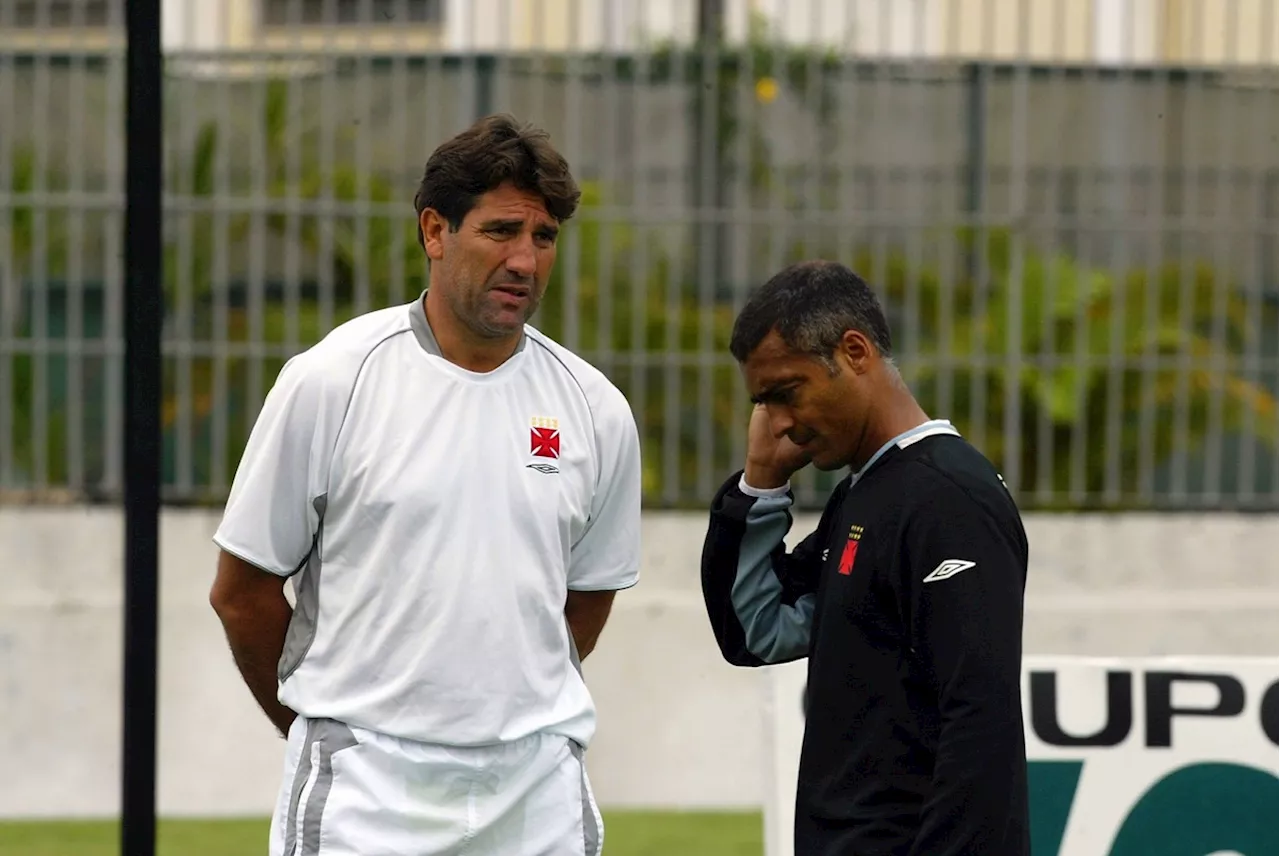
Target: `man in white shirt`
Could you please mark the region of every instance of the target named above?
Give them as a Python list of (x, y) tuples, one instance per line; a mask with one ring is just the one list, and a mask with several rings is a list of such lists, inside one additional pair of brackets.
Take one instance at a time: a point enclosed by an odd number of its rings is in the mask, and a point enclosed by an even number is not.
[[(287, 739), (285, 771), (271, 832), (271, 856), (436, 856), (598, 856), (604, 835), (582, 760), (596, 726), (595, 707), (578, 668), (605, 626), (615, 592), (638, 581), (641, 478), (638, 435), (628, 402), (603, 374), (529, 325), (555, 261), (557, 231), (577, 210), (579, 187), (543, 132), (499, 115), (482, 120), (432, 153), (415, 200), (421, 243), (430, 262), (429, 286), (420, 300), (354, 318), (287, 363), (268, 395), (242, 458), (215, 541), (221, 551), (211, 598), (242, 676), (263, 710)], [(287, 579), (294, 580), (295, 605), (284, 597)]]

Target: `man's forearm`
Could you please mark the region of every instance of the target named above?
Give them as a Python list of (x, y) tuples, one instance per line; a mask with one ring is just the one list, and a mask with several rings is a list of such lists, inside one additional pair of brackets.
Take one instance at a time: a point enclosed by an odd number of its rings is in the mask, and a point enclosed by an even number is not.
[(615, 595), (614, 591), (570, 591), (566, 594), (565, 617), (580, 661), (585, 659), (594, 649), (610, 614)]
[(225, 609), (219, 613), (233, 657), (243, 679), (261, 708), (283, 737), (297, 715), (278, 701), (278, 681), (277, 672), (292, 611), (288, 602), (282, 595), (278, 603), (258, 604), (251, 610), (237, 608)]
[(575, 616), (571, 612), (566, 612), (567, 621), (579, 660), (585, 660), (593, 650), (601, 632), (596, 629), (584, 626), (584, 621), (580, 618), (575, 620)]

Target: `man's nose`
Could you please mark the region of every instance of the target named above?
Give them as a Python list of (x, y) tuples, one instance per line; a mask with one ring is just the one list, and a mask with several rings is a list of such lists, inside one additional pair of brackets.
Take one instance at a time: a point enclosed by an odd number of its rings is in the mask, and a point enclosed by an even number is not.
[(517, 241), (506, 261), (506, 267), (512, 273), (524, 278), (531, 278), (535, 274), (537, 266), (535, 249), (530, 239), (524, 238)]

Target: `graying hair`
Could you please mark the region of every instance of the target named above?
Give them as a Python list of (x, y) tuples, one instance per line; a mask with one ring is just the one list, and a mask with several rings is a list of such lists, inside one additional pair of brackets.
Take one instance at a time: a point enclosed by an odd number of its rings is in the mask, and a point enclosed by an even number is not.
[(892, 365), (891, 337), (887, 321), (877, 298), (867, 283), (849, 268), (834, 262), (810, 261), (788, 266), (774, 276), (752, 296), (737, 318), (730, 343), (730, 350), (739, 362), (743, 362), (770, 332), (776, 331), (785, 344), (795, 351), (811, 355), (836, 372), (834, 354), (846, 332), (855, 329), (867, 337), (885, 361)]

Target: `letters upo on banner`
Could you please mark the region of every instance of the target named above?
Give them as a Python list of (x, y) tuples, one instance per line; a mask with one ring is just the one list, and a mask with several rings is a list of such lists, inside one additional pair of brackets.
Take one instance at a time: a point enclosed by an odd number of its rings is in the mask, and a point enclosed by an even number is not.
[[(1273, 658), (1108, 658), (1026, 657), (1023, 666), (1023, 702), (1029, 762), (1030, 805), (1034, 856), (1216, 856), (1274, 854), (1280, 851), (1280, 754), (1277, 747), (1277, 678), (1280, 662)], [(766, 776), (765, 832), (767, 856), (794, 856), (792, 838), (796, 773), (804, 727), (803, 698), (807, 662), (765, 668)]]

